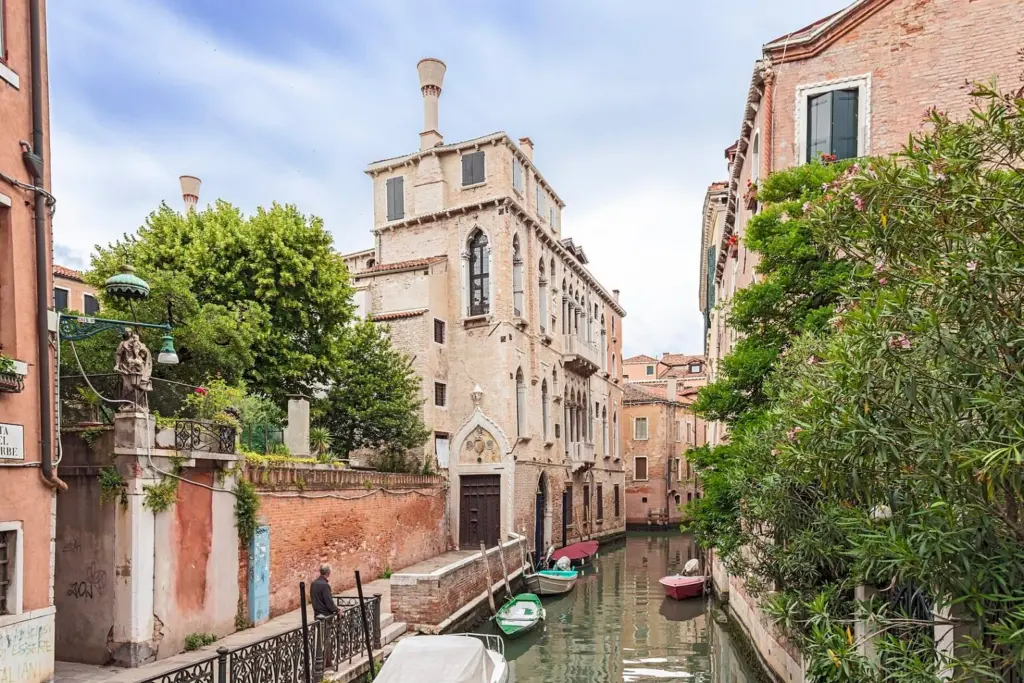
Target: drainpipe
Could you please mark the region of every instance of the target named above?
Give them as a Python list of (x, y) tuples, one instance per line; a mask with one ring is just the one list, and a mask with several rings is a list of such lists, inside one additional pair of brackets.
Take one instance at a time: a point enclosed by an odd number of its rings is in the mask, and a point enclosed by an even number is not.
[[(52, 463), (52, 441), (53, 423), (50, 399), (53, 391), (50, 362), (50, 345), (48, 320), (50, 271), (49, 266), (46, 221), (46, 200), (43, 193), (36, 189), (34, 209), (36, 252), (37, 301), (38, 367), (40, 402), (41, 460), (41, 477), (50, 488), (65, 490), (68, 486), (54, 475)], [(41, 0), (30, 0), (30, 35), (32, 110), (32, 150), (26, 157), (27, 164), (33, 171), (36, 188), (44, 189), (43, 151), (42, 34)]]

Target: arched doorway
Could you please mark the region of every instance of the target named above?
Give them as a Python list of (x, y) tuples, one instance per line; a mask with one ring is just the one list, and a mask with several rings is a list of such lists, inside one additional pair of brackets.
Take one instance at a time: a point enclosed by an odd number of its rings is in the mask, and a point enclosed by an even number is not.
[(534, 564), (537, 565), (544, 556), (547, 546), (545, 528), (545, 518), (547, 514), (548, 502), (548, 481), (546, 473), (541, 473), (538, 481), (538, 485), (535, 498), (535, 553)]

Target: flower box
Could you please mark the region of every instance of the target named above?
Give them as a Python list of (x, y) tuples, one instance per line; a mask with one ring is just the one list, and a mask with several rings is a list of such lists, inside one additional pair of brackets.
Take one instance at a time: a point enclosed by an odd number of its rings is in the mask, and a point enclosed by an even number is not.
[(24, 387), (24, 379), (23, 375), (13, 372), (0, 372), (0, 393), (20, 393)]

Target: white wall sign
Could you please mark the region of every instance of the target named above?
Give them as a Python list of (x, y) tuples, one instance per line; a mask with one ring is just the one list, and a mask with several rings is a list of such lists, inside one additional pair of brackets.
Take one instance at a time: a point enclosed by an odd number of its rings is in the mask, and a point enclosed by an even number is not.
[(17, 460), (24, 460), (25, 456), (24, 449), (23, 426), (20, 425), (0, 423), (0, 459)]

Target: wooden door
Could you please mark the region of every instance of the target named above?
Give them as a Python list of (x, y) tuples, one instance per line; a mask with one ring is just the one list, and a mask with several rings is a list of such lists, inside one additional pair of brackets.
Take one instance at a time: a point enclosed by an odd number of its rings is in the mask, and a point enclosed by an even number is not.
[(478, 549), (482, 540), (489, 548), (498, 545), (500, 538), (500, 475), (468, 475), (460, 477), (460, 523), (459, 544), (461, 549)]

